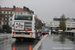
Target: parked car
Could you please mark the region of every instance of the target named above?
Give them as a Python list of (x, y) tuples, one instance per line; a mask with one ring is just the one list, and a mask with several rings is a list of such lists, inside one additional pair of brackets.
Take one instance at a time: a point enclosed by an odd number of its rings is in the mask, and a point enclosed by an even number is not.
[(49, 34), (49, 30), (45, 31), (42, 31), (42, 35), (44, 35)]

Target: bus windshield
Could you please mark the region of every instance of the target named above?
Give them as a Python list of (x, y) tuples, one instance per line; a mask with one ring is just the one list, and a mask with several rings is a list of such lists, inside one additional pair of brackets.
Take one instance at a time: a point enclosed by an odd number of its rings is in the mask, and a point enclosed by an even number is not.
[(32, 15), (15, 15), (15, 20), (32, 20)]

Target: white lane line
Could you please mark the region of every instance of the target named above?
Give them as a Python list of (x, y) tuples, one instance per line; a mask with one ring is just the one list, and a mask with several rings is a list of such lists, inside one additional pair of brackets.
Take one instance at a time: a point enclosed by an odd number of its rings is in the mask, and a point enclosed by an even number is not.
[(34, 50), (38, 50), (38, 49), (42, 42), (48, 35), (45, 35), (35, 46), (33, 49)]

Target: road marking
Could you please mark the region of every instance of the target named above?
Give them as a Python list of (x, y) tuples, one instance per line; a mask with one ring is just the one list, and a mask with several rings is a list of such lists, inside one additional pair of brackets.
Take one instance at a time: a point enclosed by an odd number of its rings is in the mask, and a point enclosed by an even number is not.
[(38, 49), (42, 42), (48, 35), (45, 35), (35, 46), (33, 49), (34, 50), (38, 50)]

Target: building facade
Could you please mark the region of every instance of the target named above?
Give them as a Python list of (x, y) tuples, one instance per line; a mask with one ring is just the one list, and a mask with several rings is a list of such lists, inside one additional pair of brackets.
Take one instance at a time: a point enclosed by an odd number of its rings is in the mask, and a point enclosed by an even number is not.
[(66, 21), (66, 30), (70, 30), (75, 29), (75, 21)]
[(7, 25), (11, 27), (12, 27), (12, 18), (13, 14), (34, 14), (34, 12), (28, 8), (24, 6), (23, 8), (18, 8), (20, 7), (13, 6), (13, 8), (5, 7), (1, 7), (0, 5), (0, 14), (4, 14), (5, 16), (5, 18), (3, 18), (1, 23), (0, 24), (1, 30), (3, 27), (3, 25)]
[[(75, 29), (75, 19), (73, 18), (67, 18), (65, 19), (66, 21), (66, 30), (70, 30)], [(53, 21), (50, 22), (50, 28), (51, 30), (60, 29), (59, 25), (60, 23), (60, 18), (53, 18)]]
[(50, 24), (50, 29), (52, 30), (59, 29), (59, 21), (51, 21)]

